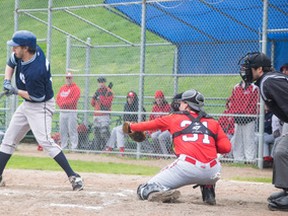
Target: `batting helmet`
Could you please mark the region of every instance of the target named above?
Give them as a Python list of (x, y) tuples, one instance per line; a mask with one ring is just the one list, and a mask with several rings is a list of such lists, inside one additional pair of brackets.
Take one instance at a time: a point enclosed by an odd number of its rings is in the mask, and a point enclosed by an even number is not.
[(26, 46), (30, 47), (30, 48), (35, 50), (36, 48), (36, 37), (32, 32), (25, 30), (20, 30), (15, 32), (12, 37), (12, 40), (11, 40), (6, 43), (10, 46)]
[(182, 101), (186, 102), (189, 106), (191, 108), (196, 111), (201, 111), (204, 105), (204, 96), (199, 92), (197, 90), (191, 89), (186, 91), (182, 94), (181, 101)]
[(246, 84), (247, 83), (252, 83), (253, 81), (252, 68), (257, 68), (261, 67), (263, 68), (263, 72), (267, 72), (271, 71), (271, 61), (264, 53), (256, 52), (252, 52), (254, 53), (249, 53), (247, 54), (239, 60), (238, 64), (240, 65), (240, 75)]

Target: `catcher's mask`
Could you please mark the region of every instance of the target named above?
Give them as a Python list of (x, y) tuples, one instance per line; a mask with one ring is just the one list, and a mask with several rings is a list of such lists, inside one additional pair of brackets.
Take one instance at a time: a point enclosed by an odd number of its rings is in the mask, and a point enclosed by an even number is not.
[(264, 53), (256, 52), (251, 52), (253, 53), (248, 53), (239, 60), (238, 65), (240, 65), (240, 72), (239, 72), (241, 77), (246, 84), (251, 84), (253, 81), (253, 79), (252, 68), (258, 69), (256, 68), (263, 67), (264, 72), (270, 71), (271, 67), (271, 61)]
[(189, 106), (191, 108), (196, 111), (201, 111), (204, 105), (204, 96), (199, 92), (197, 90), (191, 89), (186, 91), (182, 94), (181, 101), (182, 101), (186, 102)]

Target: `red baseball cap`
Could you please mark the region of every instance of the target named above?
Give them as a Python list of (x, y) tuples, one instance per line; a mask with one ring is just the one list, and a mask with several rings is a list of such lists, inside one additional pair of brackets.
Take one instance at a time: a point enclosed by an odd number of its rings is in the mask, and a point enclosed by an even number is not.
[(155, 93), (155, 98), (164, 98), (164, 94), (161, 90), (157, 90)]
[(133, 97), (135, 97), (135, 93), (131, 91), (129, 93), (128, 91), (127, 97), (135, 98)]

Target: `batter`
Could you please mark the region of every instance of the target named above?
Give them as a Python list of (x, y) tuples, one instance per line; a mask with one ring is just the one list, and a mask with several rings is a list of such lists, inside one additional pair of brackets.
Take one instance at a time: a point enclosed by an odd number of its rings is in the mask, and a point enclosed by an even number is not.
[[(15, 32), (11, 40), (6, 43), (13, 48), (13, 52), (7, 63), (5, 71), (5, 78), (3, 88), (7, 96), (14, 95), (19, 95), (24, 99), (23, 103), (18, 107), (13, 115), (7, 131), (5, 133), (0, 149), (0, 184), (4, 185), (2, 175), (8, 161), (14, 152), (16, 147), (30, 129), (31, 129), (37, 141), (62, 168), (66, 173), (72, 185), (72, 190), (77, 191), (82, 190), (84, 186), (82, 179), (79, 174), (75, 173), (70, 166), (62, 150), (51, 138), (51, 132), (52, 118), (55, 108), (54, 93), (53, 93), (50, 69), (50, 65), (41, 49), (36, 43), (36, 36), (31, 32), (24, 30)], [(11, 80), (15, 71), (16, 87), (12, 86)]]

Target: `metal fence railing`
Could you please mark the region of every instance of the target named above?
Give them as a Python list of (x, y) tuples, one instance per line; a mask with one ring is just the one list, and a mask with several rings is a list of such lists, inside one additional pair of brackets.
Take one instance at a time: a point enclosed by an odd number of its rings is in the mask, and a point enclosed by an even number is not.
[[(231, 95), (234, 87), (241, 79), (238, 73), (238, 67), (237, 63), (240, 57), (248, 51), (261, 50), (263, 43), (262, 38), (262, 21), (256, 30), (248, 24), (242, 23), (221, 5), (224, 1), (215, 2), (211, 1), (193, 1), (195, 10), (201, 9), (205, 4), (207, 8), (199, 13), (199, 17), (195, 16), (195, 21), (205, 13), (209, 13), (213, 10), (220, 12), (213, 21), (214, 32), (221, 32), (217, 36), (206, 33), (201, 29), (210, 24), (203, 18), (202, 26), (194, 26), (188, 22), (192, 17), (186, 9), (191, 7), (191, 1), (184, 1), (179, 4), (169, 0), (160, 3), (156, 1), (147, 1), (146, 5), (142, 5), (142, 1), (131, 2), (127, 1), (96, 1), (84, 0), (80, 2), (75, 0), (65, 1), (50, 1), (15, 0), (5, 15), (10, 17), (14, 16), (14, 30), (25, 29), (33, 31), (37, 36), (39, 46), (44, 50), (51, 65), (51, 70), (53, 77), (53, 87), (56, 96), (61, 86), (65, 83), (65, 72), (72, 72), (74, 81), (81, 89), (81, 96), (77, 107), (79, 145), (77, 151), (103, 152), (107, 143), (102, 143), (100, 149), (92, 149), (92, 143), (95, 138), (95, 126), (93, 122), (94, 108), (91, 104), (91, 100), (98, 87), (97, 78), (104, 76), (107, 80), (107, 84), (113, 83), (112, 91), (114, 95), (111, 110), (106, 111), (110, 116), (109, 135), (115, 127), (123, 124), (123, 109), (128, 91), (133, 91), (137, 93), (141, 105), (145, 106), (147, 119), (149, 119), (154, 101), (154, 95), (156, 91), (161, 90), (170, 104), (174, 94), (193, 88), (199, 90), (206, 98), (205, 110), (217, 119), (223, 116), (236, 115), (224, 113), (227, 100)], [(140, 155), (164, 156), (157, 143), (153, 143), (150, 136), (146, 143), (138, 144), (125, 137), (125, 154)], [(249, 20), (257, 20), (262, 19), (262, 4), (255, 7), (255, 1), (245, 1), (245, 5), (241, 5), (240, 1), (234, 1), (243, 12), (256, 10), (260, 13), (250, 13)], [(0, 115), (4, 131), (7, 126), (12, 109), (19, 102), (8, 98), (2, 105)], [(281, 25), (288, 20), (282, 16), (274, 16), (273, 10), (278, 6), (277, 2), (272, 1), (268, 23), (277, 23)], [(242, 113), (242, 117), (256, 117), (255, 133), (260, 137), (264, 134), (259, 129), (259, 124), (264, 123), (264, 115), (260, 116), (258, 107), (258, 113), (252, 116)], [(59, 133), (59, 115), (62, 110), (58, 106), (53, 119), (53, 133)], [(154, 31), (152, 27), (162, 22), (163, 14), (174, 21), (158, 27), (158, 31)], [(237, 23), (238, 27), (227, 22), (224, 27), (219, 14)], [(247, 39), (243, 40), (238, 33), (241, 27), (247, 29)], [(262, 159), (262, 152), (257, 152), (250, 162), (255, 163)], [(274, 49), (270, 49), (273, 62), (277, 62), (281, 57), (275, 55), (276, 43)], [(197, 33), (196, 41), (190, 41), (190, 30)], [(233, 155), (222, 157), (223, 161), (233, 161)], [(188, 27), (189, 33), (181, 31), (183, 26)], [(5, 38), (10, 39), (13, 32), (8, 32)], [(255, 146), (263, 145), (255, 140)], [(172, 149), (171, 141), (166, 147)], [(116, 146), (113, 152), (119, 153)], [(174, 157), (173, 153), (165, 156)], [(139, 118), (143, 113), (138, 111)], [(245, 157), (242, 162), (248, 161)], [(183, 38), (188, 38), (186, 42)]]

